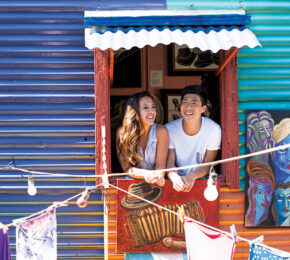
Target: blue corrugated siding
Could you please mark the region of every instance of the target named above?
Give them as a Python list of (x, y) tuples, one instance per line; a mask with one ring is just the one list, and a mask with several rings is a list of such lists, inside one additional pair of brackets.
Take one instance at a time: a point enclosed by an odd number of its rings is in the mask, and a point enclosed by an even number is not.
[[(290, 14), (290, 1), (243, 1), (241, 4), (252, 17), (252, 23), (249, 27), (257, 36), (263, 47), (253, 49), (245, 48), (239, 51), (238, 62), (239, 98), (239, 111), (240, 153), (245, 154), (245, 148), (246, 110), (251, 109), (265, 109), (290, 110)], [(241, 189), (244, 189), (245, 164), (245, 160), (240, 161), (240, 179)]]
[[(0, 165), (5, 166), (12, 160), (17, 167), (46, 172), (94, 175), (95, 171), (94, 151), (95, 147), (94, 110), (94, 75), (93, 52), (87, 50), (84, 46), (83, 12), (75, 10), (90, 9), (96, 9), (97, 4), (91, 1), (0, 1)], [(39, 177), (34, 179), (39, 193), (34, 198), (27, 195), (27, 178), (23, 178), (20, 171), (0, 170), (0, 222), (9, 223), (14, 219), (28, 215), (48, 207), (54, 201), (61, 201), (81, 191), (84, 187), (84, 179)], [(89, 205), (83, 209), (78, 208), (75, 204), (57, 210), (58, 234), (58, 259), (103, 259), (103, 209), (100, 191), (91, 196)], [(10, 228), (10, 239), (13, 257), (15, 255), (15, 228)], [(86, 180), (86, 185), (94, 186), (94, 178)]]

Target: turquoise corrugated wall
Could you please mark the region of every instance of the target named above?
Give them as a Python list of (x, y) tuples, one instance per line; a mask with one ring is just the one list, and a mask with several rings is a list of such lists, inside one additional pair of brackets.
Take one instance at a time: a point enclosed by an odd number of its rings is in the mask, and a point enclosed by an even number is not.
[[(240, 4), (245, 8), (246, 12), (252, 16), (252, 21), (250, 28), (255, 34), (264, 48), (244, 48), (239, 51), (238, 60), (238, 74), (239, 96), (239, 122), (240, 154), (245, 154), (245, 148), (246, 110), (251, 109), (265, 109), (290, 110), (290, 10), (290, 1), (244, 1)], [(244, 189), (245, 184), (244, 180), (245, 172), (245, 159), (240, 162), (240, 188)]]
[[(167, 0), (168, 9), (185, 9), (194, 10), (199, 9), (204, 10), (209, 9), (213, 10), (232, 9), (237, 9), (242, 8), (246, 10), (246, 13), (252, 15), (252, 22), (249, 27), (254, 32), (264, 48), (259, 47), (252, 49), (245, 47), (239, 51), (238, 60), (239, 109), (239, 126), (240, 154), (245, 154), (245, 133), (246, 123), (245, 125), (246, 110), (251, 109), (270, 109), (289, 110), (290, 106), (290, 0), (272, 1), (259, 1), (253, 0), (237, 1), (233, 0), (227, 1), (207, 1), (199, 0), (195, 1), (185, 0), (180, 1), (174, 0)], [(245, 174), (245, 160), (240, 160), (240, 187), (243, 191), (245, 184), (244, 178)]]

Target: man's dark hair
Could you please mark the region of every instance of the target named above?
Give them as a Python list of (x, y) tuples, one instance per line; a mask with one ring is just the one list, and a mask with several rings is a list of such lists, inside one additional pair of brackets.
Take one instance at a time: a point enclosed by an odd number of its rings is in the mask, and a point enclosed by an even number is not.
[(206, 91), (205, 88), (199, 85), (189, 85), (191, 86), (186, 86), (186, 87), (182, 89), (181, 94), (181, 101), (182, 101), (185, 95), (188, 94), (195, 94), (199, 96), (201, 100), (202, 104), (202, 106), (207, 105), (208, 100), (208, 96)]

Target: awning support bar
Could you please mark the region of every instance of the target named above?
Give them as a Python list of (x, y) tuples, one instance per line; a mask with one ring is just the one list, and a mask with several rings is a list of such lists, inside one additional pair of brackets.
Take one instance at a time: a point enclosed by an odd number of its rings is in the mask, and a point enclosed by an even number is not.
[(219, 75), (226, 66), (235, 55), (238, 51), (238, 48), (235, 48), (232, 52), (220, 67), (216, 72), (216, 74), (214, 75), (218, 76), (219, 76)]

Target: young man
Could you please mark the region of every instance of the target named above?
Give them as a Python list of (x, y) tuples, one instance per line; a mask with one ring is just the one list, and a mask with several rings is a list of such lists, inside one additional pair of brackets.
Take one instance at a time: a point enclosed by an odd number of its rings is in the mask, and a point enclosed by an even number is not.
[[(208, 98), (204, 89), (200, 86), (186, 86), (181, 93), (181, 103), (180, 110), (182, 118), (179, 119), (166, 124), (169, 135), (169, 150), (167, 164), (167, 168), (170, 168), (186, 166), (214, 161), (216, 157), (217, 153), (220, 148), (221, 138), (221, 127), (211, 119), (201, 116), (206, 111)], [(192, 188), (196, 179), (201, 178), (208, 174), (210, 167), (199, 167), (195, 168), (178, 171), (168, 172), (167, 176), (173, 182), (173, 188), (177, 191), (182, 191), (189, 192)]]

